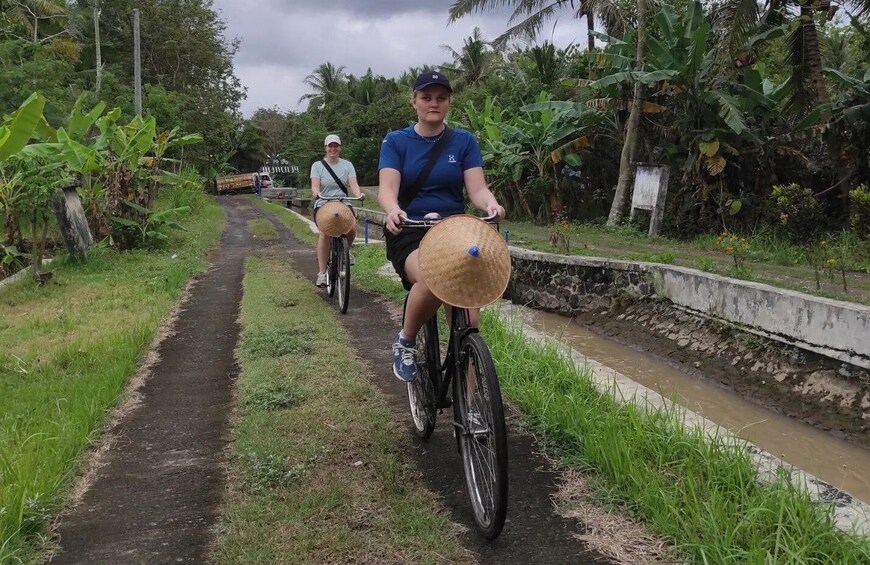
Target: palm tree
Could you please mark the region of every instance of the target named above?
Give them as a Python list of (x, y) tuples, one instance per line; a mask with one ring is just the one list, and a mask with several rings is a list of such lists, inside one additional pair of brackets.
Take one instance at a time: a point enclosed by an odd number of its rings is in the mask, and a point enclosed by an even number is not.
[[(454, 23), (463, 17), (472, 13), (481, 13), (488, 10), (508, 5), (513, 7), (514, 11), (508, 22), (511, 27), (500, 36), (494, 40), (493, 47), (502, 48), (510, 39), (519, 38), (534, 39), (543, 28), (544, 24), (568, 9), (576, 20), (586, 16), (588, 50), (594, 50), (594, 12), (601, 11), (608, 14), (615, 5), (613, 0), (457, 0), (449, 8), (449, 22)], [(605, 21), (613, 18), (606, 16)]]
[(475, 86), (483, 80), (493, 58), (493, 54), (489, 44), (482, 36), (479, 28), (475, 27), (471, 36), (465, 39), (462, 49), (458, 52), (449, 45), (442, 45), (441, 48), (451, 54), (454, 60), (453, 64), (443, 68), (450, 71), (458, 75), (457, 86)]
[[(790, 80), (791, 96), (789, 105), (794, 111), (801, 112), (829, 101), (830, 97), (826, 89), (823, 73), (822, 49), (816, 21), (819, 14), (831, 13), (836, 7), (831, 0), (768, 0), (764, 9), (760, 9), (754, 0), (727, 0), (717, 9), (716, 28), (721, 30), (720, 35), (727, 48), (726, 54), (736, 60), (750, 50), (759, 35), (789, 24), (789, 20), (795, 23), (787, 42), (789, 49), (788, 58), (793, 70)], [(851, 14), (866, 14), (870, 9), (870, 0), (837, 0), (841, 8)]]
[[(39, 24), (41, 20), (52, 20), (66, 18), (67, 14), (66, 3), (58, 0), (0, 0), (0, 11), (8, 20), (11, 24), (28, 35), (33, 43), (37, 43), (41, 41), (39, 37)], [(67, 31), (63, 30), (41, 40), (43, 41)]]
[(344, 83), (344, 66), (336, 67), (330, 61), (320, 65), (302, 81), (315, 91), (302, 96), (299, 100), (300, 104), (303, 100), (309, 100), (311, 105), (319, 107), (331, 99), (337, 94)]
[(238, 128), (230, 141), (230, 148), (219, 167), (225, 164), (230, 164), (240, 171), (256, 169), (267, 157), (266, 145), (268, 144), (264, 131), (257, 125), (249, 121), (244, 125)]

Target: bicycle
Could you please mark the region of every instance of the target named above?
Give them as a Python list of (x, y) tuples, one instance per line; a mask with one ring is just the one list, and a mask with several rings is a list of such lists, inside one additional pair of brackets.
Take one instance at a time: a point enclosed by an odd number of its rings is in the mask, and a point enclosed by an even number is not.
[[(486, 539), (491, 540), (498, 536), (503, 528), (507, 513), (508, 469), (507, 434), (499, 382), (489, 348), (477, 329), (470, 326), (468, 309), (451, 307), (449, 311), (449, 333), (445, 358), (441, 358), (437, 314), (424, 324), (417, 336), (418, 360), (417, 378), (408, 383), (408, 398), (415, 434), (424, 441), (430, 437), (435, 427), (437, 414), (452, 406), (454, 433), (463, 464), (467, 487), (477, 527)], [(431, 228), (440, 220), (437, 214), (429, 214), (421, 221), (403, 219), (403, 227)], [(480, 218), (492, 224), (494, 217)]]
[[(346, 315), (349, 304), (350, 284), (350, 246), (346, 236), (345, 234), (335, 237), (331, 237), (329, 256), (327, 262), (327, 294), (331, 299), (338, 291), (338, 305), (341, 313)], [(342, 197), (320, 197), (319, 199), (325, 201), (339, 201), (350, 206), (348, 201), (362, 201), (363, 197), (340, 196)]]

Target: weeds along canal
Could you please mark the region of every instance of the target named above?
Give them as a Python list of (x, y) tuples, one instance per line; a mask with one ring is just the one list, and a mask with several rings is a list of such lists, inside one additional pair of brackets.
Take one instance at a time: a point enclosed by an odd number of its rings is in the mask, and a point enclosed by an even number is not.
[(669, 398), (768, 452), (865, 502), (870, 502), (870, 451), (749, 401), (726, 389), (688, 374), (650, 355), (601, 337), (585, 327), (564, 316), (523, 308), (526, 323), (563, 343), (584, 355)]

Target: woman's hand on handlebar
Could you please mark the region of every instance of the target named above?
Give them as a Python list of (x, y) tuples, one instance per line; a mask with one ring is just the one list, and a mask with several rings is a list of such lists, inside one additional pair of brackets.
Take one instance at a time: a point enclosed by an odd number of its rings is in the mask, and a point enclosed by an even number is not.
[(395, 206), (386, 214), (386, 227), (390, 233), (397, 234), (401, 231), (402, 227), (403, 218), (405, 218), (406, 214), (399, 206)]
[(502, 206), (497, 203), (493, 203), (488, 205), (485, 210), (487, 217), (493, 217), (494, 221), (498, 222), (504, 219), (506, 215), (506, 211)]

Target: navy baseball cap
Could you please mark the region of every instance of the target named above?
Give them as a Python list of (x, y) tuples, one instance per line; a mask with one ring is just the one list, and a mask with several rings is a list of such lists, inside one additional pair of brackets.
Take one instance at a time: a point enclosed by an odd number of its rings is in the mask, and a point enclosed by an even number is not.
[(438, 71), (426, 71), (419, 75), (414, 82), (413, 91), (420, 91), (431, 85), (437, 84), (446, 87), (448, 91), (452, 93), (453, 90), (447, 77), (442, 73)]

